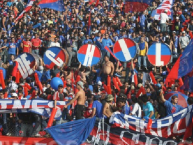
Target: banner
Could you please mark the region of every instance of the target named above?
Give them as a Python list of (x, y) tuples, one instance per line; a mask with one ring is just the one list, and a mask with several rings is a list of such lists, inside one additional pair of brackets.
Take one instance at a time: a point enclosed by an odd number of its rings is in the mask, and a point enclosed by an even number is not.
[(57, 145), (57, 143), (51, 138), (40, 138), (24, 137), (14, 137), (8, 136), (4, 136), (2, 137), (1, 137), (0, 141), (0, 145)]
[(103, 145), (101, 144), (108, 145), (132, 145), (136, 144), (143, 145), (178, 145), (176, 144), (178, 143), (171, 139), (169, 139), (158, 137), (151, 135), (145, 134), (131, 130), (127, 129), (119, 128), (114, 128), (112, 127), (108, 124), (104, 123), (104, 127), (102, 121), (96, 121), (95, 126), (90, 134), (90, 135), (84, 145), (96, 144)]
[(173, 19), (172, 16), (172, 8), (174, 1), (175, 0), (165, 0), (156, 8), (158, 9), (153, 10), (151, 16), (152, 17), (156, 20), (160, 20), (160, 14), (164, 12), (166, 9), (168, 17), (171, 19)]
[[(54, 101), (40, 100), (10, 100), (6, 99), (4, 100), (0, 100), (0, 113), (34, 113), (41, 115), (47, 118), (49, 118), (51, 114), (52, 110), (52, 109), (54, 106)], [(64, 106), (67, 103), (64, 101), (57, 101), (57, 105), (56, 105), (58, 109), (55, 115), (55, 119), (58, 120), (62, 115), (62, 110)]]
[(141, 12), (145, 11), (148, 7), (150, 4), (151, 6), (152, 0), (126, 0), (125, 3), (125, 13), (130, 12)]
[(138, 118), (124, 114), (118, 113), (120, 112), (115, 112), (111, 117), (109, 121), (109, 122), (113, 124), (114, 127), (117, 127), (124, 128), (139, 132), (143, 134), (146, 133), (150, 133), (150, 134), (155, 136), (167, 138), (172, 136), (175, 135), (183, 135), (186, 131), (187, 128), (192, 121), (193, 110), (192, 105), (182, 110), (181, 111), (168, 116), (161, 119), (155, 120), (153, 120), (150, 130), (147, 129), (147, 126), (148, 122)]
[[(54, 101), (42, 100), (19, 100), (5, 99), (1, 99), (0, 102), (0, 110), (15, 109), (31, 109), (46, 108), (53, 108), (54, 106)], [(62, 108), (63, 108), (65, 104), (66, 106), (66, 102), (64, 101), (57, 101), (57, 107)]]

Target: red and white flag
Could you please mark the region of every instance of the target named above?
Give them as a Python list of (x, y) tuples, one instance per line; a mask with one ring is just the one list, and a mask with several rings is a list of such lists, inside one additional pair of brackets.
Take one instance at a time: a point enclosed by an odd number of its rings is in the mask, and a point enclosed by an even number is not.
[(152, 17), (156, 20), (160, 20), (160, 14), (164, 12), (166, 9), (168, 17), (172, 19), (172, 9), (174, 1), (175, 0), (165, 0), (156, 8), (158, 9), (153, 10), (151, 16)]
[(32, 7), (34, 2), (35, 2), (35, 0), (31, 0), (27, 5), (26, 7), (22, 12), (16, 19), (15, 21), (17, 21), (23, 17), (24, 13), (28, 12)]

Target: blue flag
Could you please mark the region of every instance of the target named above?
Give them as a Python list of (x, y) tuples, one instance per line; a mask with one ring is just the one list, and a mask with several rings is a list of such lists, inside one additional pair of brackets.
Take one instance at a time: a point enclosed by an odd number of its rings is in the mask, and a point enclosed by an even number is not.
[(104, 50), (104, 47), (102, 43), (101, 43), (97, 40), (96, 39), (96, 43), (95, 43), (97, 47), (99, 47), (100, 50)]
[(172, 68), (170, 72), (167, 77), (165, 82), (170, 82), (170, 80), (173, 80), (178, 79), (186, 75), (192, 71), (193, 65), (193, 38), (188, 45), (184, 50), (182, 53), (182, 54), (178, 59)]
[(90, 133), (94, 127), (95, 122), (96, 118), (97, 117), (94, 117), (90, 119), (84, 119), (73, 121), (66, 123), (55, 126), (45, 129), (52, 137), (58, 144), (59, 145), (76, 144), (80, 145), (80, 144), (84, 143), (90, 134)]

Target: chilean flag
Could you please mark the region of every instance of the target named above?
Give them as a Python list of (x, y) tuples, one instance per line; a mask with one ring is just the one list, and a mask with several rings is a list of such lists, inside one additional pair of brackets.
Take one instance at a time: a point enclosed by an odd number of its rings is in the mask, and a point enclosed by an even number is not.
[(125, 13), (130, 12), (141, 12), (145, 11), (152, 2), (152, 0), (126, 0), (125, 5)]
[(185, 49), (182, 54), (178, 59), (171, 70), (166, 79), (165, 83), (169, 82), (173, 80), (178, 79), (186, 75), (192, 71), (193, 63), (193, 38)]
[(64, 4), (62, 0), (41, 0), (38, 4), (42, 10), (42, 8), (48, 8), (58, 11), (65, 11), (64, 6)]

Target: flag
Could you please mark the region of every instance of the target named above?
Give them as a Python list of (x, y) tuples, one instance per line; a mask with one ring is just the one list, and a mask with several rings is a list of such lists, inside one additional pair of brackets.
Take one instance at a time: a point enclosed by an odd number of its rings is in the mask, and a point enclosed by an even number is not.
[[(111, 126), (116, 127), (118, 127), (127, 129), (139, 132), (142, 134), (146, 134), (147, 133), (154, 136), (167, 138), (171, 137), (175, 135), (176, 136), (184, 135), (186, 132), (187, 137), (190, 137), (191, 133), (186, 131), (187, 128), (192, 122), (193, 113), (192, 115), (193, 107), (193, 105), (191, 105), (178, 112), (167, 116), (161, 119), (156, 119), (152, 121), (152, 125), (150, 126), (148, 126), (148, 120), (139, 119), (139, 118), (132, 116), (120, 113), (121, 112), (114, 112), (109, 121), (109, 123), (114, 124)], [(148, 132), (147, 128), (151, 129)]]
[(96, 7), (97, 7), (99, 3), (100, 0), (96, 0), (95, 8)]
[(151, 16), (152, 17), (156, 20), (160, 20), (160, 14), (164, 12), (166, 9), (167, 11), (167, 15), (170, 16), (168, 17), (172, 19), (172, 8), (174, 1), (175, 0), (165, 0), (156, 8), (158, 9), (153, 10)]
[(24, 13), (28, 12), (32, 7), (32, 6), (35, 1), (36, 0), (31, 0), (27, 5), (26, 7), (16, 19), (15, 21), (17, 21), (23, 17)]
[(95, 43), (97, 47), (99, 47), (100, 50), (104, 50), (104, 47), (102, 43), (100, 43), (97, 39)]
[(142, 12), (146, 10), (150, 4), (151, 4), (152, 0), (126, 0), (125, 3), (125, 13), (130, 12)]
[(42, 10), (42, 8), (48, 8), (58, 11), (65, 11), (63, 0), (41, 0), (38, 4)]
[(58, 145), (62, 145), (75, 144), (79, 145), (85, 142), (93, 128), (95, 123), (96, 117), (92, 117), (94, 118), (86, 119), (82, 119), (74, 121), (69, 122), (55, 126), (45, 129), (52, 137), (58, 144)]
[[(48, 118), (50, 117), (54, 103), (54, 101), (42, 100), (41, 99), (35, 100), (37, 99), (31, 100), (13, 100), (1, 99), (0, 102), (0, 114), (3, 113), (29, 113), (29, 112), (38, 114)], [(60, 119), (61, 115), (62, 115), (62, 111), (63, 107), (66, 103), (65, 101), (57, 101), (56, 107), (57, 106), (58, 108), (55, 117), (55, 119)]]
[(114, 54), (109, 47), (105, 46), (104, 49), (110, 53), (115, 59), (116, 60), (118, 60)]
[(184, 78), (184, 85), (179, 88), (182, 90), (184, 90), (189, 92), (193, 92), (193, 76), (188, 76), (187, 74)]
[[(117, 127), (115, 128), (106, 123), (104, 123), (100, 120), (95, 122), (95, 125), (90, 135), (84, 144), (81, 145), (85, 145), (127, 145), (135, 145), (133, 144), (140, 145), (177, 145), (177, 142), (174, 140), (170, 138), (165, 138), (154, 136), (155, 135), (146, 134), (129, 129), (119, 128)], [(189, 135), (190, 134), (186, 135), (189, 136)]]
[(193, 63), (193, 57), (192, 59), (193, 53), (193, 38), (185, 49), (182, 54), (178, 59), (171, 70), (166, 79), (165, 83), (170, 82), (170, 81), (178, 79), (186, 75), (190, 72), (192, 71)]
[(90, 12), (88, 20), (88, 35), (90, 35), (91, 27), (91, 12)]

